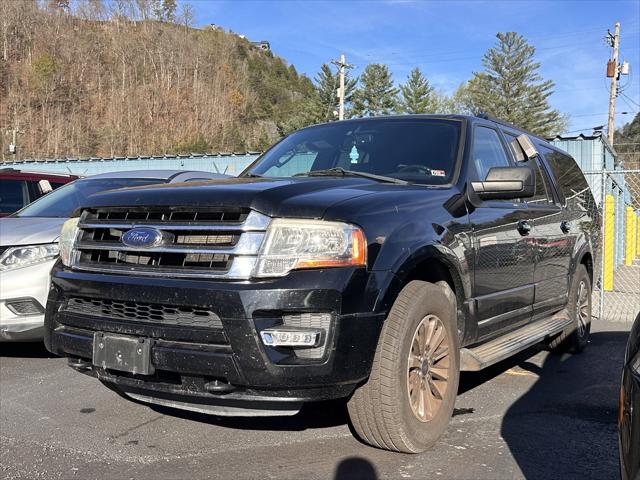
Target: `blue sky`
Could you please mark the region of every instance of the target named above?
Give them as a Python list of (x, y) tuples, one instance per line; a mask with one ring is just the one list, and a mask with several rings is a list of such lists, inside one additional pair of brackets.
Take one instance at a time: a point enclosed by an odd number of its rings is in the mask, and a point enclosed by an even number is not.
[[(435, 87), (449, 93), (481, 67), (482, 54), (494, 44), (497, 31), (515, 31), (521, 33), (537, 48), (536, 58), (541, 64), (541, 75), (556, 82), (555, 92), (551, 98), (552, 106), (571, 116), (568, 132), (605, 124), (608, 107), (608, 81), (605, 77), (606, 62), (611, 51), (604, 41), (607, 30), (617, 21), (621, 22), (621, 59), (631, 63), (632, 76), (622, 77), (623, 95), (618, 97), (616, 108), (618, 112), (638, 112), (640, 108), (640, 0), (526, 1), (511, 0), (433, 1), (394, 0), (380, 1), (223, 1), (189, 0), (195, 8), (198, 26), (213, 23), (248, 37), (251, 41), (268, 40), (274, 53), (284, 58), (301, 72), (313, 77), (321, 64), (346, 53), (347, 61), (357, 66), (353, 71), (357, 76), (368, 63), (381, 62), (389, 66), (397, 83), (403, 82), (411, 68), (418, 66)], [(616, 115), (616, 127), (630, 121), (634, 115)]]

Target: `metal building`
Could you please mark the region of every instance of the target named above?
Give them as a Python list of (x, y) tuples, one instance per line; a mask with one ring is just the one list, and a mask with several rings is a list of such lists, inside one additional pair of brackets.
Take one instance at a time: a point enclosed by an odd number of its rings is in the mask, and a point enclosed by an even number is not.
[(126, 157), (73, 159), (54, 159), (13, 161), (0, 163), (0, 168), (7, 167), (25, 170), (58, 173), (68, 173), (83, 176), (116, 171), (148, 169), (182, 169), (197, 170), (234, 175), (238, 175), (258, 156), (260, 152), (244, 152), (240, 153), (220, 153), (202, 154)]

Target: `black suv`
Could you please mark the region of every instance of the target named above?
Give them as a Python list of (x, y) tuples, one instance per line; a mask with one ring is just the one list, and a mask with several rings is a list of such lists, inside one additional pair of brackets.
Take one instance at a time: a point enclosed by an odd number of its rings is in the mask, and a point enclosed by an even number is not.
[(51, 352), (69, 357), (71, 366), (135, 400), (219, 415), (293, 415), (306, 402), (346, 397), (354, 430), (368, 444), (395, 451), (420, 452), (432, 445), (445, 430), (453, 409), (461, 370), (478, 370), (538, 343), (580, 352), (586, 345), (590, 329), (592, 275), (598, 249), (598, 214), (590, 189), (574, 160), (542, 139), (487, 117), (418, 115), (350, 120), (309, 127), (289, 135), (256, 160), (239, 178), (119, 190), (95, 195), (64, 225), (61, 237), (61, 261), (54, 267), (46, 317), (46, 346)]

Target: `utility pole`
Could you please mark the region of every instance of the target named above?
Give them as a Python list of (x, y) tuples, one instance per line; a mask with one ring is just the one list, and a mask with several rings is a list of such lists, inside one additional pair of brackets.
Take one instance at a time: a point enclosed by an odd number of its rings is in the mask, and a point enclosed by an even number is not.
[(607, 76), (611, 78), (610, 97), (609, 102), (608, 121), (607, 138), (610, 145), (613, 145), (614, 139), (614, 127), (615, 105), (615, 100), (617, 96), (617, 84), (619, 76), (618, 56), (619, 48), (619, 39), (620, 23), (616, 21), (614, 35), (608, 34), (608, 39), (613, 49), (613, 56), (612, 60), (609, 60), (607, 67)]
[(343, 121), (344, 117), (345, 91), (345, 68), (353, 68), (353, 66), (346, 63), (345, 55), (341, 53), (339, 62), (335, 60), (330, 63), (338, 66), (339, 72), (339, 88), (337, 94), (339, 101), (338, 119)]

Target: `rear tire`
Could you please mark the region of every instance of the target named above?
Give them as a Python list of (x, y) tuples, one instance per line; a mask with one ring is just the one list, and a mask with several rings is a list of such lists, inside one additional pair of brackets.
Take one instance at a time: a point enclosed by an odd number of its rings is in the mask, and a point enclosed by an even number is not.
[(419, 453), (434, 445), (447, 428), (454, 407), (459, 381), (459, 343), (456, 314), (456, 304), (449, 299), (456, 297), (445, 290), (450, 288), (421, 281), (412, 281), (403, 288), (391, 309), (382, 329), (369, 379), (355, 391), (348, 403), (349, 413), (354, 430), (364, 442), (379, 448), (408, 453)]
[(576, 269), (571, 286), (567, 308), (569, 314), (573, 321), (571, 326), (565, 330), (549, 344), (554, 351), (563, 352), (580, 353), (585, 349), (588, 343), (591, 325), (592, 303), (592, 291), (591, 282), (585, 266), (581, 263)]

